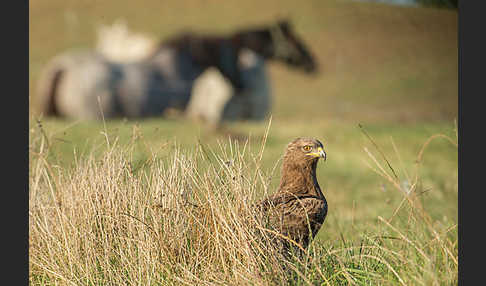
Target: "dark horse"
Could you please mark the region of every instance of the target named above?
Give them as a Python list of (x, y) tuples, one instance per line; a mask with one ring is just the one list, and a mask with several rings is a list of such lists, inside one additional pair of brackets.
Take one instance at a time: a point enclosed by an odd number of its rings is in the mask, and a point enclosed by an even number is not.
[(36, 97), (40, 113), (45, 115), (62, 116), (74, 118), (93, 119), (120, 117), (132, 118), (163, 115), (168, 108), (183, 110), (187, 107), (195, 80), (209, 67), (214, 67), (230, 82), (234, 90), (235, 97), (244, 97), (251, 84), (251, 77), (241, 65), (241, 51), (250, 51), (262, 60), (277, 60), (310, 73), (317, 71), (317, 66), (313, 56), (293, 31), (288, 21), (281, 21), (276, 24), (262, 27), (238, 31), (228, 36), (199, 35), (192, 33), (185, 33), (162, 42), (156, 52), (144, 59), (133, 63), (121, 63), (110, 61), (100, 54), (93, 51), (63, 54), (55, 58), (49, 63), (41, 76)]

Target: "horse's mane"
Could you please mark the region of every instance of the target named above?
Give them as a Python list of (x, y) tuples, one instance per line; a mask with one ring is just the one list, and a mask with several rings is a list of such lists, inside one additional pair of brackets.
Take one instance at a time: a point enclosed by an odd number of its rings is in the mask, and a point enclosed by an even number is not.
[(171, 49), (188, 53), (195, 62), (204, 66), (209, 66), (218, 62), (221, 56), (222, 47), (231, 49), (234, 54), (238, 54), (241, 49), (246, 48), (251, 50), (265, 59), (274, 59), (279, 60), (293, 66), (304, 67), (304, 69), (310, 72), (315, 71), (317, 66), (311, 52), (293, 31), (291, 23), (287, 20), (281, 20), (276, 23), (264, 25), (257, 25), (238, 29), (232, 33), (203, 33), (190, 30), (185, 30), (165, 39), (159, 43), (158, 48), (152, 56), (156, 56), (158, 52), (167, 49)]
[[(166, 48), (173, 48), (177, 50), (186, 49), (195, 55), (208, 56), (207, 52), (212, 50), (219, 44), (225, 42), (233, 46), (235, 52), (243, 48), (248, 48), (259, 54), (265, 58), (271, 57), (272, 53), (270, 49), (268, 49), (267, 44), (272, 42), (272, 31), (277, 28), (287, 35), (292, 34), (290, 22), (287, 20), (281, 20), (274, 24), (258, 25), (237, 29), (231, 33), (218, 33), (197, 32), (187, 29), (180, 32), (161, 41), (158, 46), (158, 50)], [(206, 54), (203, 55), (204, 50)]]
[(216, 52), (213, 48), (220, 42), (225, 40), (225, 38), (220, 36), (199, 34), (192, 31), (184, 31), (161, 41), (158, 45), (158, 47), (152, 55), (152, 56), (156, 56), (160, 50), (169, 49), (173, 49), (179, 51), (186, 51), (193, 57), (195, 61), (201, 64), (208, 62), (209, 58), (213, 58), (217, 56)]

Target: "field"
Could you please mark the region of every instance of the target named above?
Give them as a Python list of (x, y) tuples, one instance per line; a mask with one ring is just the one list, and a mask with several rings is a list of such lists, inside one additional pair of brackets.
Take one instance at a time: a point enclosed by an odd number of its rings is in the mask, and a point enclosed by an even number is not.
[[(320, 62), (321, 73), (312, 78), (277, 63), (268, 63), (274, 91), (272, 117), (264, 122), (244, 122), (227, 124), (217, 130), (182, 119), (115, 120), (104, 122), (81, 122), (63, 119), (30, 117), (29, 131), (29, 280), (32, 285), (359, 285), (458, 285), (457, 197), (458, 193), (457, 127), (458, 105), (457, 10), (403, 7), (361, 2), (335, 1), (308, 1), (304, 6), (295, 1), (142, 1), (52, 1), (30, 1), (29, 102), (35, 95), (35, 84), (43, 65), (54, 55), (67, 49), (94, 46), (97, 24), (111, 24), (116, 18), (124, 18), (132, 29), (163, 38), (187, 27), (226, 32), (251, 24), (267, 23), (286, 15), (293, 20), (295, 28), (309, 44)], [(329, 159), (318, 164), (318, 179), (329, 204), (329, 215), (308, 253), (310, 260), (296, 259), (287, 265), (274, 259), (273, 251), (250, 239), (252, 231), (235, 215), (237, 207), (247, 211), (248, 203), (275, 189), (279, 181), (280, 157), (287, 143), (298, 136), (314, 136), (324, 143)], [(207, 207), (196, 217), (191, 208), (181, 205), (179, 193), (187, 195), (189, 200)], [(236, 173), (243, 179), (225, 185)], [(260, 256), (254, 254), (255, 249), (264, 249)], [(226, 160), (233, 162), (232, 168), (225, 167)]]

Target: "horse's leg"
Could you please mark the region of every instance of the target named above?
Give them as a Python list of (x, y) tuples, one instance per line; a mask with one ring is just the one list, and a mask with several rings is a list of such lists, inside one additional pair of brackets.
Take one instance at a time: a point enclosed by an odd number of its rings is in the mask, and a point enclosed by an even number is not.
[(248, 96), (246, 92), (241, 91), (237, 94), (234, 94), (230, 99), (225, 105), (222, 113), (221, 120), (226, 121), (235, 121), (249, 118), (248, 114), (249, 104)]
[(233, 92), (233, 89), (230, 83), (223, 77), (219, 71), (214, 68), (208, 68), (195, 82), (192, 91), (191, 98), (186, 109), (185, 114), (190, 118), (196, 120), (202, 120), (210, 124), (215, 125), (220, 121), (223, 112), (223, 108), (230, 99)]
[(271, 106), (271, 93), (270, 84), (266, 72), (263, 58), (255, 55), (254, 61), (249, 65), (240, 70), (242, 82), (244, 87), (244, 89), (235, 94), (227, 103), (224, 108), (223, 115), (223, 120), (240, 120), (244, 119), (253, 120), (262, 120), (267, 116)]
[(269, 80), (265, 69), (263, 60), (257, 64), (253, 69), (246, 71), (249, 79), (247, 79), (249, 88), (247, 92), (248, 100), (248, 105), (247, 109), (248, 119), (253, 120), (264, 120), (268, 114), (271, 108), (271, 89)]

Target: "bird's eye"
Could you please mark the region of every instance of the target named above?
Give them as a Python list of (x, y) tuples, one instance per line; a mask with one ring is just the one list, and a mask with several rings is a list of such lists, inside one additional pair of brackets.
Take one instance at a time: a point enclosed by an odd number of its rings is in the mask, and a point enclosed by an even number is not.
[(311, 146), (307, 145), (303, 147), (303, 149), (305, 152), (309, 152), (311, 150)]

